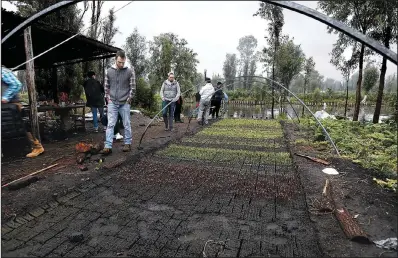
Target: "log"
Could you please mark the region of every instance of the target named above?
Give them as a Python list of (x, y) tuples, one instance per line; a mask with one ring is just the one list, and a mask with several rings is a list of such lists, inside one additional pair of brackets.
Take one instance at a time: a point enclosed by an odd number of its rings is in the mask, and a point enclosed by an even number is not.
[(333, 212), (335, 208), (335, 204), (333, 198), (332, 190), (332, 186), (330, 180), (328, 179), (326, 179), (325, 185), (323, 189), (321, 199), (319, 205), (319, 212)]
[(318, 158), (312, 157), (306, 155), (295, 153), (294, 153), (295, 155), (306, 158), (315, 162), (320, 163), (325, 165), (329, 165), (330, 163), (324, 160)]
[(344, 207), (342, 208), (337, 208), (335, 211), (335, 215), (340, 224), (340, 225), (344, 232), (347, 237), (348, 238), (352, 241), (353, 241), (366, 244), (371, 244), (371, 242), (365, 232), (360, 228), (358, 224)]
[[(40, 141), (39, 124), (38, 116), (37, 105), (35, 82), (35, 78), (34, 61), (29, 61), (31, 62), (26, 63), (26, 81), (28, 90), (28, 94), (30, 105), (30, 114), (32, 134), (34, 137)], [(27, 27), (24, 31), (24, 39), (26, 59), (29, 60), (33, 58), (33, 50), (31, 32), (31, 27)]]
[(47, 170), (58, 165), (58, 163), (57, 163), (37, 171), (32, 173), (28, 175), (12, 181), (12, 182), (7, 183), (3, 185), (2, 184), (2, 188), (7, 186), (16, 182), (32, 176)]

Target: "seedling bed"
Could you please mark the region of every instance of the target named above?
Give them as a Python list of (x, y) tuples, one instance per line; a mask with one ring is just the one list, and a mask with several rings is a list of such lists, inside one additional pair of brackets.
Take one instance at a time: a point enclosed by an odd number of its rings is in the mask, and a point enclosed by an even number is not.
[(217, 129), (209, 130), (209, 129), (201, 131), (196, 135), (201, 136), (214, 136), (225, 137), (240, 138), (244, 141), (244, 138), (255, 139), (274, 139), (283, 138), (283, 132), (278, 130), (279, 131), (264, 131), (245, 129), (238, 129), (234, 128), (236, 129)]
[(258, 152), (243, 150), (234, 150), (213, 148), (180, 146), (175, 144), (172, 144), (166, 149), (157, 152), (157, 155), (163, 155), (169, 157), (181, 158), (188, 159), (208, 161), (212, 160), (215, 162), (232, 162), (246, 158), (254, 159), (251, 163), (271, 164), (284, 165), (289, 165), (292, 163), (289, 152), (278, 152), (274, 153), (270, 152)]
[(285, 146), (283, 138), (271, 139), (260, 139), (256, 138), (254, 139), (231, 137), (208, 136), (202, 136), (196, 135), (191, 137), (182, 138), (180, 142), (185, 143), (193, 143), (206, 144), (204, 143), (218, 144), (222, 147), (226, 145), (234, 145), (236, 144), (248, 146), (268, 148), (280, 148), (281, 146)]
[(244, 169), (238, 174), (236, 170), (225, 168), (219, 168), (201, 167), (190, 165), (171, 162), (167, 163), (157, 162), (147, 159), (143, 159), (132, 168), (130, 173), (125, 174), (124, 179), (134, 181), (134, 184), (144, 184), (148, 186), (158, 187), (162, 185), (172, 189), (173, 187), (187, 191), (197, 189), (199, 185), (202, 192), (225, 194), (236, 194), (240, 197), (254, 196), (268, 199), (279, 198), (284, 199), (291, 198), (296, 191), (298, 181), (294, 178), (277, 175), (257, 176), (257, 173), (252, 173), (248, 168)]
[(263, 147), (246, 145), (242, 145), (238, 143), (232, 144), (221, 145), (216, 143), (208, 143), (206, 144), (200, 143), (184, 142), (186, 143), (180, 143), (182, 144), (179, 146), (195, 147), (218, 148), (234, 150), (243, 150), (261, 152), (287, 152), (288, 150), (286, 147), (284, 148)]

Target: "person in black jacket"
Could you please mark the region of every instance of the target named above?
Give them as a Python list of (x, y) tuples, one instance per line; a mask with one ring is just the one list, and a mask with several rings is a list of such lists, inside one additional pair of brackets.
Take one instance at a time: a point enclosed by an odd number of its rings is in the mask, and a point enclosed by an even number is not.
[(224, 94), (222, 90), (222, 83), (220, 82), (218, 82), (216, 88), (215, 87), (215, 92), (212, 99), (212, 104), (210, 105), (214, 106), (211, 113), (213, 120), (214, 118), (214, 117), (218, 118), (219, 116), (219, 112), (221, 104), (221, 102), (224, 96)]
[(179, 99), (176, 103), (176, 107), (174, 115), (175, 121), (175, 123), (183, 123), (182, 119), (181, 121), (181, 116), (183, 101), (181, 94), (179, 98)]
[(86, 106), (91, 108), (91, 109), (93, 116), (93, 121), (94, 131), (98, 133), (98, 118), (97, 113), (99, 110), (100, 116), (100, 120), (103, 116), (104, 98), (104, 88), (97, 79), (96, 81), (95, 72), (91, 71), (87, 74), (88, 79), (85, 81), (83, 86), (84, 88), (87, 100)]

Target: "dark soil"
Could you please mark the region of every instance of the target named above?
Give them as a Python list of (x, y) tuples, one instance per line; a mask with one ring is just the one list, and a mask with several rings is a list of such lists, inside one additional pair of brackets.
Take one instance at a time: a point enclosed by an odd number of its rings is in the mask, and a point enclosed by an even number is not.
[(1, 167), (1, 177), (2, 185), (54, 164), (59, 163), (54, 167), (36, 175), (40, 180), (23, 189), (15, 190), (2, 189), (2, 220), (6, 221), (10, 218), (19, 214), (23, 214), (34, 207), (39, 206), (58, 196), (71, 190), (80, 184), (90, 179), (94, 179), (104, 173), (104, 169), (96, 170), (96, 168), (109, 168), (117, 166), (140, 153), (147, 152), (154, 148), (158, 148), (173, 140), (196, 131), (198, 126), (195, 120), (191, 121), (189, 130), (187, 131), (188, 122), (176, 124), (177, 132), (165, 132), (163, 122), (153, 122), (142, 141), (143, 150), (137, 150), (139, 140), (145, 128), (151, 119), (140, 114), (133, 114), (131, 119), (133, 136), (132, 151), (127, 153), (122, 152), (123, 140), (119, 141), (114, 141), (112, 154), (104, 158), (102, 164), (98, 164), (98, 159), (102, 157), (101, 155), (94, 155), (89, 159), (85, 161), (83, 165), (88, 167), (88, 171), (81, 171), (80, 166), (76, 161), (75, 145), (82, 141), (90, 143), (103, 143), (105, 133), (101, 131), (98, 133), (91, 132), (90, 128), (87, 129), (88, 133), (79, 133), (73, 137), (63, 141), (44, 144), (45, 153), (33, 159), (24, 158), (16, 160), (4, 160)]
[[(314, 209), (313, 205), (315, 200), (319, 200), (327, 177), (331, 180), (336, 201), (344, 205), (352, 216), (358, 215), (356, 219), (363, 230), (368, 234), (371, 241), (376, 241), (397, 236), (397, 213), (398, 203), (395, 194), (379, 187), (372, 180), (372, 172), (357, 165), (348, 160), (336, 157), (327, 159), (331, 164), (327, 166), (311, 161), (305, 158), (293, 155), (293, 159), (299, 170), (302, 184), (306, 193), (306, 198), (310, 209)], [(321, 246), (326, 255), (334, 257), (396, 257), (397, 253), (378, 248), (373, 244), (369, 245), (356, 243), (351, 241), (346, 238), (338, 222), (332, 214), (319, 215), (315, 212), (311, 212), (311, 219), (314, 223)], [(321, 150), (308, 146), (294, 144), (296, 139), (304, 139), (311, 140), (311, 133), (301, 130), (300, 132), (295, 125), (288, 123), (284, 123), (284, 129), (286, 137), (290, 143), (290, 148), (292, 153), (298, 153), (315, 157), (329, 157), (331, 153), (327, 150)], [(340, 174), (335, 176), (323, 174), (322, 169), (327, 167), (331, 167), (336, 169)]]

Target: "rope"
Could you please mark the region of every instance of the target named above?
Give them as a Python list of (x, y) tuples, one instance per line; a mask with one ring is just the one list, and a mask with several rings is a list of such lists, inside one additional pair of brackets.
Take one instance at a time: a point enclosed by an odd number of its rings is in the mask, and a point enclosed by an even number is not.
[[(37, 55), (31, 59), (26, 61), (23, 63), (11, 69), (11, 71), (14, 71), (23, 65), (24, 65), (47, 53), (52, 50), (56, 48), (70, 40), (92, 27), (98, 23), (106, 19), (108, 17), (104, 17), (88, 27), (84, 29), (83, 29), (72, 36), (63, 41), (56, 45)], [(113, 12), (115, 13), (119, 11), (127, 6), (133, 2), (134, 1), (129, 1), (129, 2), (120, 8)]]

